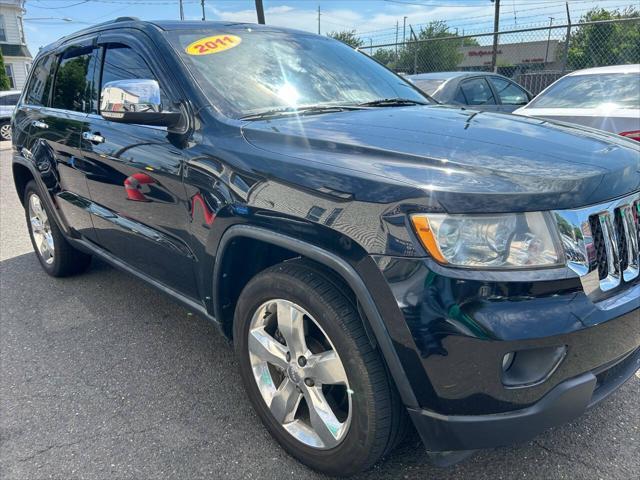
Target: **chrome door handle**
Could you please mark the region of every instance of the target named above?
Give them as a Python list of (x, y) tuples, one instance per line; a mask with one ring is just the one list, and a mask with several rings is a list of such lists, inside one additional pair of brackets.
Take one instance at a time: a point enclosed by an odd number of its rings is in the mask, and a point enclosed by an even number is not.
[(31, 125), (36, 128), (40, 128), (45, 129), (49, 128), (49, 126), (47, 123), (40, 121), (34, 120)]
[(84, 139), (93, 143), (103, 143), (105, 142), (105, 138), (101, 135), (88, 132), (83, 132), (82, 136), (83, 138)]

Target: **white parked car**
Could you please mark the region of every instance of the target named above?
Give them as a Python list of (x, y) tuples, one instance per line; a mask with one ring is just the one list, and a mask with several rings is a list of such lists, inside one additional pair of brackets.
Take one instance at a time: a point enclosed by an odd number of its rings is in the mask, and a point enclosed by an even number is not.
[(615, 133), (640, 141), (640, 64), (585, 69), (573, 72), (559, 79), (544, 90), (528, 104), (514, 111), (514, 114), (537, 117), (579, 124)]
[(21, 93), (19, 90), (9, 90), (7, 91), (0, 91), (0, 140), (11, 140), (11, 128), (10, 123), (12, 115)]

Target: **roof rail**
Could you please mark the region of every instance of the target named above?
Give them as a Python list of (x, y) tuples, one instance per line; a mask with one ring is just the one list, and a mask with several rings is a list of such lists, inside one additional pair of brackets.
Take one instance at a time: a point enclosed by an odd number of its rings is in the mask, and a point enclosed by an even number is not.
[(124, 16), (120, 17), (117, 17), (114, 21), (114, 23), (117, 22), (136, 21), (140, 21), (141, 20), (137, 17), (129, 16)]

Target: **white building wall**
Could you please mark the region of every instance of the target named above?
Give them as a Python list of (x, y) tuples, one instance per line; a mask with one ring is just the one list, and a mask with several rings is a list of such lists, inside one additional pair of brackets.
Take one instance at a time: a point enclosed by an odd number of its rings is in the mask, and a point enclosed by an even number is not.
[[(0, 19), (3, 23), (6, 39), (0, 43), (4, 44), (21, 45), (26, 45), (22, 24), (22, 17), (24, 13), (24, 0), (0, 0)], [(32, 61), (32, 57), (13, 57), (4, 55), (4, 61), (6, 65), (11, 65), (14, 83), (14, 88), (21, 89), (24, 87), (29, 69)]]

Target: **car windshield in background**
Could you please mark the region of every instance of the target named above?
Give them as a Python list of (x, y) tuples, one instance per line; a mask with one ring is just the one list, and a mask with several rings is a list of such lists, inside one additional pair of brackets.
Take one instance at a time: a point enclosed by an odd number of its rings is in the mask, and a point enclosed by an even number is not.
[(353, 106), (378, 100), (400, 98), (418, 103), (429, 103), (429, 100), (404, 80), (366, 56), (339, 42), (308, 34), (247, 28), (223, 32), (201, 31), (197, 32), (173, 31), (166, 34), (210, 100), (228, 116), (238, 118), (281, 109), (288, 110), (313, 106)]
[(564, 77), (546, 91), (531, 102), (528, 108), (583, 108), (587, 109), (603, 107), (607, 108), (634, 109), (640, 108), (640, 84), (636, 72), (626, 74), (601, 74), (569, 76)]
[(413, 81), (414, 84), (423, 91), (432, 96), (434, 92), (435, 92), (445, 83), (446, 79), (418, 79)]

